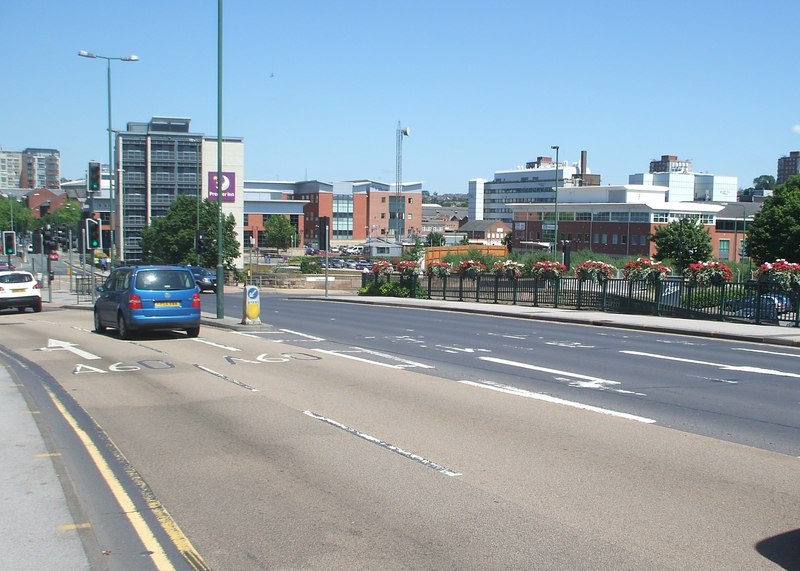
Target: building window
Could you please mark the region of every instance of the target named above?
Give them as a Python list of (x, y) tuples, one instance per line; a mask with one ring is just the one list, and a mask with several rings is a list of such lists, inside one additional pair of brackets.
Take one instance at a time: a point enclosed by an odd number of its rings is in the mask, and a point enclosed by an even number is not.
[(631, 245), (638, 245), (638, 235), (631, 235)]
[(386, 203), (386, 197), (384, 196), (385, 197), (381, 197), (381, 203)]
[(669, 214), (668, 212), (664, 212), (658, 211), (660, 212), (654, 212), (653, 215), (653, 222), (658, 223), (665, 223), (669, 222)]
[(608, 235), (607, 233), (603, 233), (602, 235), (601, 242), (603, 245), (607, 245), (608, 243)]
[(380, 216), (381, 219), (385, 219), (386, 217), (386, 213), (384, 212), (382, 212)]
[(621, 244), (626, 245), (627, 243), (627, 235), (621, 235)]
[(721, 239), (719, 243), (719, 260), (730, 260), (730, 240), (726, 239)]
[(594, 233), (594, 236), (593, 243), (598, 244), (600, 243), (600, 237), (599, 233)]
[(617, 245), (619, 242), (619, 238), (617, 234), (613, 234), (612, 237), (612, 245)]

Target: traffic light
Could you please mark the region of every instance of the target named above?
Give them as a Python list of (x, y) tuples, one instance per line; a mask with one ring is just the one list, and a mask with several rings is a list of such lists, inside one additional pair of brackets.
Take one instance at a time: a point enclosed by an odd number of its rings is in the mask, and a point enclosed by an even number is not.
[(323, 216), (324, 217), (319, 217), (318, 234), (319, 250), (322, 252), (328, 251), (329, 217)]
[(196, 231), (196, 240), (195, 245), (197, 253), (202, 253), (205, 251), (206, 247), (204, 236), (202, 231)]
[(53, 233), (49, 225), (43, 230), (43, 241), (44, 253), (47, 254), (51, 253), (53, 251), (55, 243), (53, 237)]
[(4, 253), (9, 256), (16, 254), (16, 235), (14, 231), (3, 231), (3, 237)]
[(86, 224), (87, 250), (92, 250), (102, 248), (102, 241), (100, 221), (92, 218), (87, 218), (85, 222)]
[(88, 166), (88, 192), (99, 192), (101, 185), (101, 170), (99, 162), (90, 162)]
[(33, 254), (42, 254), (43, 242), (43, 235), (41, 230), (38, 229), (33, 232)]

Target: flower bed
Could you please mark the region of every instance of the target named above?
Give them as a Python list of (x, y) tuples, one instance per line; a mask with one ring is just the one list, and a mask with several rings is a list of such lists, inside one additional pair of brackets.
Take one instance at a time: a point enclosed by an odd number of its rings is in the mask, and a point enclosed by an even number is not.
[(378, 260), (373, 263), (371, 270), (373, 274), (377, 277), (381, 275), (389, 276), (393, 271), (393, 266), (390, 261), (382, 260)]
[(771, 263), (762, 263), (757, 271), (757, 276), (760, 281), (765, 281), (779, 284), (784, 290), (789, 291), (789, 290), (800, 291), (800, 264), (788, 262), (784, 259), (779, 259)]
[(708, 262), (699, 262), (691, 263), (684, 273), (684, 277), (688, 278), (691, 283), (701, 286), (714, 285), (718, 285), (731, 280), (733, 275), (731, 270), (725, 263), (716, 261), (710, 261)]
[(420, 270), (418, 262), (411, 260), (401, 260), (396, 264), (396, 269), (402, 277), (409, 278), (418, 275), (420, 272)]
[(617, 269), (613, 266), (604, 262), (598, 261), (588, 260), (575, 267), (574, 272), (575, 276), (582, 280), (587, 280), (596, 283), (601, 283), (615, 276)]
[(546, 261), (541, 261), (532, 263), (531, 271), (530, 274), (538, 279), (553, 279), (561, 277), (567, 270), (566, 266), (562, 263), (558, 262), (545, 260)]
[(493, 264), (492, 269), (492, 274), (514, 280), (518, 279), (522, 274), (524, 268), (523, 264), (510, 260), (503, 261), (498, 261)]
[(430, 277), (431, 276), (441, 278), (448, 276), (451, 272), (451, 266), (448, 262), (438, 261), (434, 261), (427, 265), (425, 271), (425, 275)]
[(665, 279), (671, 271), (669, 267), (654, 261), (648, 258), (639, 258), (629, 262), (624, 266), (623, 271), (624, 278), (629, 281), (661, 281)]
[(467, 259), (461, 261), (458, 266), (458, 273), (462, 275), (473, 279), (486, 272), (486, 266), (478, 260)]

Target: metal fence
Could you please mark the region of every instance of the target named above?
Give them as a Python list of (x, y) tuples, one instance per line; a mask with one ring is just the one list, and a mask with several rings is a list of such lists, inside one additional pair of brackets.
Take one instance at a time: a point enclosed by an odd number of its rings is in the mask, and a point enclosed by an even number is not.
[(480, 275), (475, 278), (458, 275), (443, 277), (405, 277), (395, 273), (387, 276), (363, 275), (362, 286), (395, 282), (407, 288), (411, 297), (490, 303), (504, 303), (557, 308), (717, 320), (740, 321), (762, 324), (785, 323), (800, 327), (800, 296), (797, 291), (785, 292), (778, 284), (755, 281), (699, 285), (677, 278), (651, 282), (633, 282), (622, 279), (611, 279), (599, 283), (568, 277), (546, 280), (529, 277), (521, 277), (515, 280), (489, 274)]

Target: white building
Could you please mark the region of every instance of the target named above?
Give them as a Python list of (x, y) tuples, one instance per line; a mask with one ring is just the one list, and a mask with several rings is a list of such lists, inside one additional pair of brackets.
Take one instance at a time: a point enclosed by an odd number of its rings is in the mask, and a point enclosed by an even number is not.
[(558, 181), (559, 193), (564, 187), (574, 186), (574, 179), (579, 173), (578, 165), (571, 165), (560, 161), (557, 166), (550, 157), (538, 157), (536, 161), (513, 170), (497, 171), (491, 181), (480, 178), (469, 180), (468, 197), (468, 216), (470, 221), (485, 220), (501, 220), (511, 224), (514, 215), (507, 204), (554, 202), (556, 181)]

